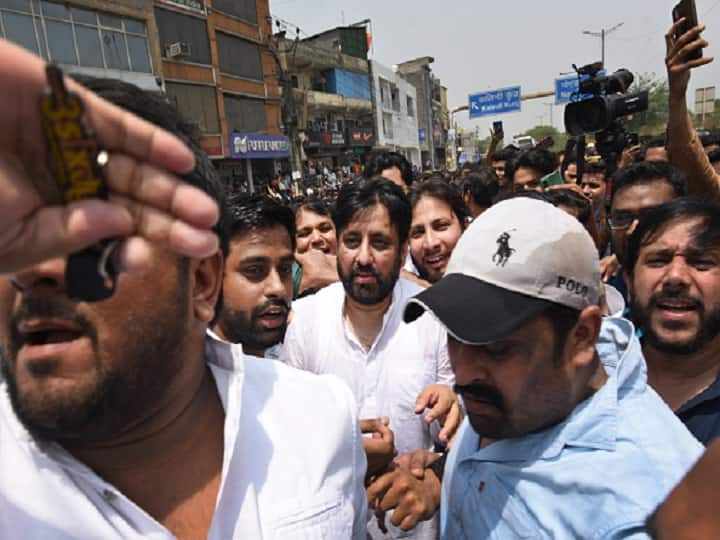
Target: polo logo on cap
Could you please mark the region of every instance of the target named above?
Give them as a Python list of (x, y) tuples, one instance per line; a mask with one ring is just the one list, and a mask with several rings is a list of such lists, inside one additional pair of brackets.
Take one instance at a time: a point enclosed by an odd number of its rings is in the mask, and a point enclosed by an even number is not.
[(565, 289), (569, 292), (585, 297), (589, 291), (589, 287), (580, 282), (573, 279), (562, 276), (558, 276), (556, 287)]
[(492, 261), (496, 263), (497, 266), (504, 266), (515, 251), (515, 249), (509, 246), (510, 234), (508, 233), (517, 229), (512, 229), (509, 231), (503, 232), (497, 239), (498, 248), (496, 252), (492, 257)]

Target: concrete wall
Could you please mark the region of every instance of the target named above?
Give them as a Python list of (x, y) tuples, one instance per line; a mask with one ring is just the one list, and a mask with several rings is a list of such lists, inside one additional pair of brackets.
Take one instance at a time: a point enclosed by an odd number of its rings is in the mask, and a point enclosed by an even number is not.
[[(418, 92), (415, 86), (403, 77), (388, 67), (375, 61), (371, 61), (371, 69), (373, 77), (373, 85), (377, 138), (377, 146), (407, 150), (405, 153), (415, 157), (414, 163), (420, 165), (420, 148), (418, 138)], [(387, 88), (394, 86), (398, 90), (399, 111), (392, 107), (392, 103), (384, 102), (381, 98), (381, 84)], [(391, 119), (391, 135), (383, 127), (383, 117)], [(408, 111), (407, 96), (412, 98), (412, 110)]]

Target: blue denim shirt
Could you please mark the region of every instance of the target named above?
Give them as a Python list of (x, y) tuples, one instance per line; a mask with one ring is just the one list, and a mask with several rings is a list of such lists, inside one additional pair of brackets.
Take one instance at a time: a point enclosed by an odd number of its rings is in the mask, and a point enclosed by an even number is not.
[(609, 378), (601, 389), (577, 406), (564, 421), (545, 430), (519, 438), (500, 440), (479, 450), (480, 437), (465, 420), (449, 456), (445, 471), (441, 512), (442, 538), (450, 540), (531, 538), (584, 539), (647, 538), (643, 522), (700, 456), (703, 449), (669, 408), (647, 383), (646, 366), (632, 324), (621, 318), (606, 318), (596, 348)]

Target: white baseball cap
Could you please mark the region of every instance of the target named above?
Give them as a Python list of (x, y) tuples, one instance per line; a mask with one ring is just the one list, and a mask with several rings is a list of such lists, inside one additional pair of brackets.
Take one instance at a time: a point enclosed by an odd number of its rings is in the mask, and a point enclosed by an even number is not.
[(484, 344), (503, 338), (523, 323), (539, 315), (554, 303), (580, 310), (591, 305), (597, 305), (599, 300), (600, 269), (597, 249), (589, 234), (578, 220), (547, 202), (525, 197), (515, 197), (492, 206), (472, 222), (455, 246), (444, 277), (429, 288), (408, 301), (404, 315), (405, 322), (411, 322), (428, 310), (435, 316), (455, 339), (468, 344)]

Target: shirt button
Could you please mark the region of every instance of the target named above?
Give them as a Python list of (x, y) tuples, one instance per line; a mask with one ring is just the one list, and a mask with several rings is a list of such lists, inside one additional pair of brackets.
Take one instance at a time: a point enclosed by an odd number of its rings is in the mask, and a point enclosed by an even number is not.
[(113, 502), (117, 497), (117, 495), (112, 491), (108, 489), (104, 489), (102, 493), (103, 498), (108, 502)]

